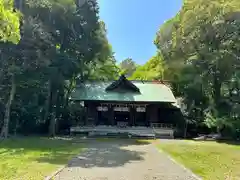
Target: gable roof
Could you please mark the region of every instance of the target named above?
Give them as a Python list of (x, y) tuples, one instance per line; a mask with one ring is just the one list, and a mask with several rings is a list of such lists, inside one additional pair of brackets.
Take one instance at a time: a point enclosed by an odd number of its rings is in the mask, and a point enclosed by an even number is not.
[(131, 91), (140, 93), (140, 91), (138, 87), (134, 85), (131, 81), (127, 80), (127, 78), (123, 75), (121, 75), (119, 79), (115, 81), (108, 86), (106, 87), (106, 91), (113, 91), (119, 88), (122, 88), (128, 91)]
[(110, 84), (111, 86), (111, 82), (88, 82), (80, 85), (76, 87), (76, 88), (71, 95), (71, 99), (74, 100), (78, 100), (85, 101), (83, 100), (102, 101), (112, 101), (133, 102), (163, 102), (176, 103), (176, 100), (170, 88), (167, 86), (163, 84), (158, 84), (151, 82), (139, 82), (131, 81), (131, 83), (139, 89), (139, 92), (131, 92), (127, 91), (127, 92), (106, 91), (106, 89)]

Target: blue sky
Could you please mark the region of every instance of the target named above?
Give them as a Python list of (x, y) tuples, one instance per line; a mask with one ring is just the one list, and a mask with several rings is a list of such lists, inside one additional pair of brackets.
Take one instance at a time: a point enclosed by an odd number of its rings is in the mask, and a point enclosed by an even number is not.
[(130, 57), (139, 64), (143, 64), (148, 60), (155, 54), (156, 50), (155, 46), (153, 43), (156, 33), (162, 23), (167, 20), (174, 16), (180, 9), (182, 4), (182, 0), (98, 0), (100, 7), (100, 18), (105, 22), (108, 32), (108, 38), (113, 48), (117, 61), (119, 62), (126, 58)]

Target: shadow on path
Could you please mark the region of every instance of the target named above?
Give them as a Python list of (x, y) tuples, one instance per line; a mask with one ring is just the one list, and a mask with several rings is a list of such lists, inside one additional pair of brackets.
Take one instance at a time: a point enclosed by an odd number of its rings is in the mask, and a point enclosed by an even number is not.
[(128, 147), (142, 145), (146, 145), (152, 143), (148, 141), (141, 141), (134, 139), (90, 139), (86, 141), (86, 151), (82, 153), (78, 156), (73, 159), (69, 164), (69, 167), (80, 167), (84, 168), (103, 167), (115, 167), (122, 166), (127, 163), (129, 163), (133, 161), (140, 161), (144, 160), (143, 156), (145, 152), (130, 150), (132, 149)]
[[(5, 141), (0, 142), (0, 154), (3, 156), (21, 156), (27, 154), (33, 154), (29, 158), (33, 160), (42, 163), (47, 163), (51, 164), (62, 165), (69, 164), (69, 166), (77, 166), (85, 168), (98, 167), (114, 167), (121, 166), (132, 161), (139, 161), (143, 160), (143, 152), (134, 151), (128, 148), (130, 146), (146, 145), (152, 142), (142, 140), (130, 139), (96, 139), (66, 138), (56, 138), (34, 137), (21, 137), (19, 138), (11, 138)], [(68, 164), (69, 157), (73, 157), (76, 157), (71, 160)]]
[(113, 167), (122, 166), (127, 163), (129, 163), (133, 161), (139, 161), (143, 160), (143, 157), (144, 153), (142, 152), (136, 151), (132, 151), (125, 148), (125, 147), (130, 146), (132, 146), (132, 144), (128, 144), (117, 140), (115, 143), (114, 141), (107, 143), (109, 142), (96, 142), (92, 144), (88, 144), (86, 152), (81, 153), (80, 155), (76, 157), (69, 163), (69, 167), (80, 167), (84, 168), (103, 167)]

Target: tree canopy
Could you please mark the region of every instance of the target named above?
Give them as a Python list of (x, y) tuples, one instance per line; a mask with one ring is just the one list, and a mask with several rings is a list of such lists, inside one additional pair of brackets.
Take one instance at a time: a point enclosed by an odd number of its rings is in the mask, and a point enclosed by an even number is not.
[[(70, 122), (71, 112), (69, 101), (69, 97), (77, 82), (92, 79), (102, 79), (101, 76), (109, 74), (103, 77), (107, 79), (114, 77), (118, 73), (115, 67), (115, 59), (110, 45), (106, 37), (106, 30), (104, 24), (99, 18), (99, 8), (96, 0), (89, 0), (82, 3), (72, 0), (65, 1), (61, 0), (27, 0), (22, 2), (18, 7), (23, 7), (22, 10), (21, 38), (18, 44), (14, 46), (11, 35), (8, 42), (4, 41), (0, 44), (1, 48), (0, 75), (1, 88), (0, 89), (1, 119), (0, 123), (1, 135), (7, 138), (9, 130), (11, 133), (30, 132), (47, 132), (52, 136), (61, 129), (61, 125)], [(10, 6), (3, 6), (4, 13), (8, 15), (12, 12), (11, 16), (16, 15)], [(5, 35), (15, 34), (15, 28), (10, 29), (8, 24), (7, 30), (12, 32)], [(8, 22), (17, 23), (15, 17)], [(7, 38), (8, 36), (2, 37)]]
[(17, 43), (19, 42), (20, 38), (20, 28), (19, 30), (20, 23), (19, 19), (20, 15), (19, 13), (14, 11), (13, 0), (1, 0), (0, 3), (0, 41), (4, 41), (4, 42), (8, 41), (16, 44)]
[(130, 80), (167, 80), (171, 82), (175, 96), (182, 99), (185, 107), (182, 111), (190, 128), (200, 130), (202, 128), (223, 133), (235, 138), (240, 130), (240, 93), (239, 89), (240, 81), (240, 0), (212, 0), (210, 4), (207, 0), (184, 0), (182, 8), (175, 16), (161, 25), (154, 40), (157, 51), (145, 64), (140, 65), (130, 58), (125, 59), (118, 63), (111, 45), (107, 38), (107, 30), (104, 22), (99, 19), (99, 7), (96, 0), (81, 1), (71, 0), (34, 0), (16, 1), (15, 6), (18, 10), (13, 8), (13, 1), (0, 0), (0, 51), (0, 127), (2, 136), (7, 137), (8, 133), (27, 133), (37, 132), (48, 133), (53, 136), (76, 121), (74, 117), (79, 110), (83, 116), (85, 111), (69, 100), (70, 95), (77, 83), (92, 80), (114, 80), (121, 74), (125, 74)]
[(158, 53), (149, 60), (143, 65), (139, 65), (134, 72), (129, 78), (135, 80), (162, 80), (163, 78), (164, 69), (161, 54)]
[[(232, 102), (231, 91), (239, 82), (239, 55), (240, 46), (239, 42), (240, 14), (240, 6), (239, 1), (235, 0), (226, 1), (222, 0), (214, 0), (210, 3), (203, 0), (185, 0), (182, 8), (179, 13), (160, 28), (154, 41), (157, 47), (162, 54), (164, 59), (165, 69), (165, 73), (164, 77), (176, 83), (179, 87), (175, 90), (177, 94), (184, 97), (193, 117), (199, 117), (208, 127), (215, 127), (219, 130), (226, 126), (233, 125), (233, 122), (239, 124), (239, 120), (235, 118), (236, 116), (235, 109), (238, 105)], [(206, 118), (210, 116), (214, 118)]]
[(134, 73), (137, 67), (136, 61), (135, 63), (133, 60), (134, 59), (128, 58), (120, 62), (119, 67), (121, 71), (121, 72), (119, 73), (124, 74), (129, 77), (130, 76)]

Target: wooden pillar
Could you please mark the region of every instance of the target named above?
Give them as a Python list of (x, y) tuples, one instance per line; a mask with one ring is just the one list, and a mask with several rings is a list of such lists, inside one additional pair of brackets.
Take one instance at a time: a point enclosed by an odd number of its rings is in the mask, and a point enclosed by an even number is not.
[(94, 115), (94, 125), (96, 125), (98, 121), (98, 111), (95, 105), (94, 107), (94, 113), (93, 111)]
[(95, 105), (93, 104), (89, 104), (87, 108), (87, 114), (86, 125), (96, 125), (98, 117), (98, 112)]
[(129, 107), (129, 126), (132, 126), (133, 122), (133, 112), (132, 107)]
[(109, 108), (109, 117), (110, 123), (113, 127), (115, 124), (114, 111), (114, 107), (112, 106), (110, 107)]
[(135, 107), (130, 107), (130, 126), (135, 126), (135, 114), (136, 112)]
[(88, 107), (85, 107), (85, 111), (84, 124), (82, 125), (86, 126), (87, 125), (88, 115)]
[(87, 115), (85, 125), (88, 125), (89, 124), (89, 120), (92, 118), (91, 115), (91, 107), (92, 106), (88, 105), (87, 110)]
[(149, 117), (150, 123), (158, 123), (158, 106), (156, 105), (152, 105), (150, 109), (149, 108), (150, 111), (149, 116), (150, 114), (150, 119)]
[(156, 123), (156, 109), (155, 105), (148, 105), (146, 108), (146, 124), (149, 126), (151, 126), (151, 123)]
[(150, 105), (146, 107), (146, 122), (147, 120), (150, 126), (151, 118), (151, 105)]

